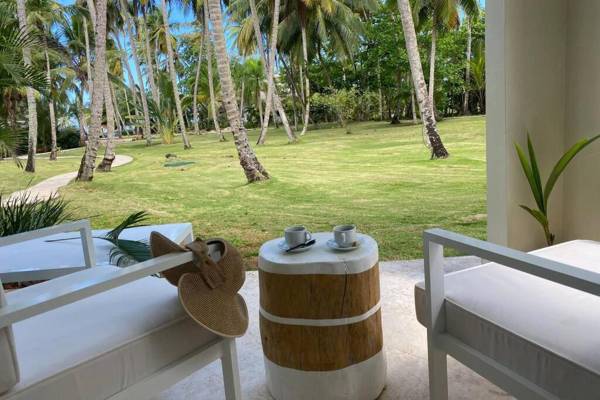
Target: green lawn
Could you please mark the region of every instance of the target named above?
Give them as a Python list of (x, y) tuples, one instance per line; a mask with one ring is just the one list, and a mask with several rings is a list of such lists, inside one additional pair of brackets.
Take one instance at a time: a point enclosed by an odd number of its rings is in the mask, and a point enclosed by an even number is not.
[[(281, 235), (283, 227), (293, 224), (303, 224), (313, 231), (328, 231), (338, 223), (356, 223), (360, 231), (370, 234), (379, 242), (381, 259), (409, 259), (422, 257), (421, 234), (425, 228), (439, 226), (481, 238), (486, 237), (485, 117), (467, 117), (445, 120), (439, 124), (440, 132), (451, 157), (446, 160), (430, 161), (421, 137), (421, 126), (393, 126), (383, 121), (353, 124), (351, 135), (339, 129), (309, 131), (299, 144), (288, 145), (282, 131), (271, 131), (265, 146), (255, 147), (259, 158), (273, 177), (269, 182), (247, 185), (232, 142), (219, 143), (214, 136), (192, 137), (193, 150), (184, 151), (180, 144), (145, 147), (142, 141), (121, 145), (117, 151), (134, 157), (134, 161), (107, 174), (97, 173), (92, 183), (74, 183), (62, 190), (78, 217), (91, 217), (94, 227), (111, 227), (130, 212), (145, 210), (151, 214), (151, 223), (192, 221), (196, 234), (203, 237), (222, 236), (237, 244), (253, 265), (262, 242)], [(166, 153), (175, 153), (182, 159), (196, 162), (184, 168), (167, 168), (163, 166)], [(0, 178), (12, 180), (21, 173), (0, 163)], [(51, 166), (59, 173), (69, 166), (76, 168), (77, 161), (65, 160)], [(40, 164), (40, 176), (52, 175), (48, 163)], [(9, 187), (20, 186), (23, 178), (19, 177)], [(258, 134), (255, 130), (250, 137), (254, 143)]]
[[(36, 174), (30, 174), (21, 169), (16, 168), (14, 161), (10, 159), (0, 160), (0, 193), (8, 194), (34, 185), (47, 178), (64, 173), (75, 171), (79, 168), (82, 152), (81, 148), (62, 152), (62, 157), (55, 161), (48, 161), (48, 154), (39, 154), (36, 158)], [(27, 160), (21, 160), (24, 169)]]

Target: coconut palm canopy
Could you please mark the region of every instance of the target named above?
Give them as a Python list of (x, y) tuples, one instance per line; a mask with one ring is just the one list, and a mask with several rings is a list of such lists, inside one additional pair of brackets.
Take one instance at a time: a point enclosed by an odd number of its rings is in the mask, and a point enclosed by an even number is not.
[[(431, 145), (443, 142), (443, 135), (436, 134), (435, 119), (463, 113), (484, 113), (483, 35), (484, 13), (476, 0), (406, 0), (382, 2), (375, 0), (172, 0), (77, 0), (71, 3), (53, 0), (0, 0), (0, 88), (4, 102), (0, 105), (1, 157), (28, 152), (27, 171), (35, 171), (35, 153), (48, 151), (55, 160), (58, 149), (79, 145), (87, 146), (78, 178), (91, 181), (96, 168), (107, 172), (115, 156), (117, 139), (124, 136), (141, 137), (149, 146), (181, 139), (184, 149), (190, 147), (189, 134), (214, 134), (217, 140), (227, 140), (230, 131), (248, 181), (267, 179), (269, 175), (260, 162), (247, 138), (246, 128), (262, 127), (258, 145), (266, 143), (268, 127), (283, 125), (289, 142), (299, 141), (312, 124), (331, 123), (345, 126), (352, 120), (388, 119), (394, 123), (403, 119), (424, 121), (429, 137), (423, 142), (432, 148), (432, 157), (445, 157)], [(106, 139), (103, 155), (98, 153), (98, 145)], [(407, 6), (408, 14), (400, 12)]]

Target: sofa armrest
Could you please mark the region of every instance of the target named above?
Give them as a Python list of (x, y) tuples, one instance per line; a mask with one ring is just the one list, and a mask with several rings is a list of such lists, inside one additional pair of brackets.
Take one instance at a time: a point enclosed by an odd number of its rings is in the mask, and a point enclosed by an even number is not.
[[(446, 246), (461, 251), (470, 255), (478, 256), (488, 261), (493, 262), (548, 280), (595, 295), (600, 297), (600, 274), (595, 272), (531, 254), (516, 250), (492, 243), (441, 229), (436, 228), (424, 231), (425, 256), (426, 260), (431, 257), (429, 250), (429, 245)], [(425, 269), (438, 268), (430, 263)]]
[(109, 267), (101, 267), (91, 268), (8, 293), (6, 306), (0, 308), (0, 328), (45, 312), (77, 301), (131, 282), (141, 278), (153, 275), (193, 260), (193, 252), (183, 252), (185, 253), (169, 254), (148, 260), (125, 268)]

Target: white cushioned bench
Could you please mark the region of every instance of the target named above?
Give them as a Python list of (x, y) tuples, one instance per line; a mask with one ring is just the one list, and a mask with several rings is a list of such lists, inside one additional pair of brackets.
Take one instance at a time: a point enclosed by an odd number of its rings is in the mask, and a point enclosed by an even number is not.
[[(527, 273), (495, 263), (488, 263), (483, 265), (445, 275), (443, 282), (444, 299), (442, 310), (442, 326), (438, 327), (440, 334), (452, 337), (452, 344), (457, 344), (459, 362), (462, 354), (468, 361), (470, 351), (486, 362), (490, 360), (501, 373), (486, 373), (489, 379), (502, 386), (510, 392), (513, 386), (503, 374), (520, 382), (514, 386), (525, 384), (539, 398), (584, 399), (600, 399), (600, 297)], [(577, 240), (531, 252), (536, 256), (566, 264), (580, 270), (600, 274), (600, 242)], [(430, 315), (424, 281), (415, 286), (415, 300), (417, 320), (429, 328)], [(451, 348), (447, 343), (439, 346)]]
[[(20, 365), (21, 381), (0, 400), (19, 399), (35, 400), (60, 399), (64, 400), (79, 399), (107, 399), (157, 372), (161, 369), (212, 342), (219, 340), (217, 336), (202, 328), (187, 316), (179, 302), (176, 288), (163, 279), (152, 277), (148, 277), (36, 316), (13, 325), (17, 357)], [(19, 292), (7, 293), (7, 300), (10, 305), (12, 295)]]
[[(218, 336), (201, 327), (187, 315), (180, 303), (177, 289), (164, 279), (151, 276), (193, 260), (192, 252), (165, 255), (124, 268), (109, 266), (94, 267), (21, 289), (4, 293), (0, 284), (0, 400), (111, 400), (148, 399), (217, 359), (221, 359), (226, 399), (239, 400), (241, 395), (235, 340)], [(58, 226), (44, 230), (44, 234), (66, 228)], [(16, 241), (10, 237), (0, 239), (0, 245)]]

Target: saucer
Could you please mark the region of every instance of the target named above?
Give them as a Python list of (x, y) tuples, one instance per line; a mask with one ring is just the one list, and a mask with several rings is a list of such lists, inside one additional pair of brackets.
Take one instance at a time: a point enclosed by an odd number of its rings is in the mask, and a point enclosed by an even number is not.
[(314, 245), (315, 244), (307, 246), (298, 248), (294, 250), (289, 251), (287, 250), (291, 247), (284, 241), (286, 240), (281, 240), (277, 245), (279, 249), (286, 253), (292, 254), (295, 253), (301, 253), (310, 250)]
[(339, 251), (351, 251), (360, 248), (361, 245), (363, 241), (362, 238), (358, 238), (354, 244), (354, 246), (346, 247), (340, 247), (334, 239), (329, 239), (326, 243), (328, 247), (334, 250)]

